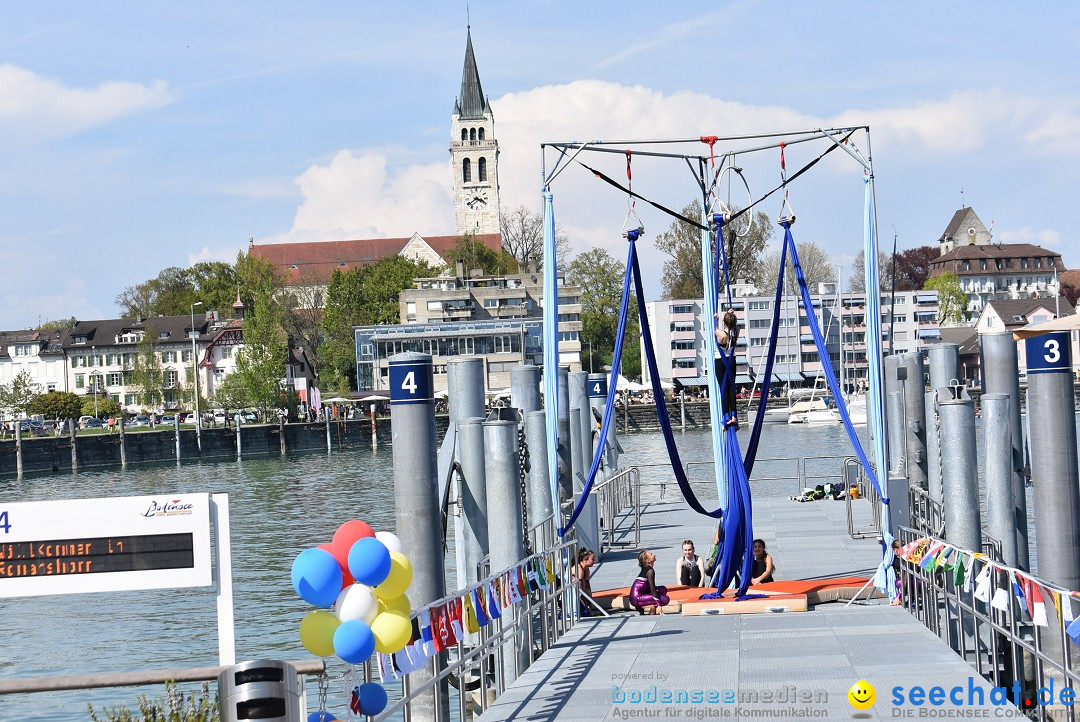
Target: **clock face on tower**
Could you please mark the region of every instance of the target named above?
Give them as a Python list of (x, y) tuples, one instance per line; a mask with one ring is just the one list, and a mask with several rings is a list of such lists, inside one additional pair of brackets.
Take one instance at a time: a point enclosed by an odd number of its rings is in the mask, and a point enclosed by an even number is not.
[(479, 210), (485, 207), (487, 203), (486, 198), (487, 193), (483, 189), (474, 193), (470, 199), (467, 202), (468, 207), (473, 210)]

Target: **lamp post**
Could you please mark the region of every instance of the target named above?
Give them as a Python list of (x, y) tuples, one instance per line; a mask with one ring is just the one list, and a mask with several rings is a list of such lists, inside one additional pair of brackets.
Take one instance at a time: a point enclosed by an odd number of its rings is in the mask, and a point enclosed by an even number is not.
[(197, 306), (203, 306), (202, 301), (192, 303), (190, 308), (191, 318), (192, 360), (195, 398), (194, 402), (195, 412), (195, 426), (198, 452), (201, 454), (201, 427), (200, 396), (196, 342), (197, 334), (194, 322), (194, 308)]
[(94, 402), (95, 418), (97, 418), (99, 413), (98, 410), (98, 394), (100, 386), (99, 380), (102, 374), (96, 370), (90, 373), (91, 385), (91, 390), (94, 395)]

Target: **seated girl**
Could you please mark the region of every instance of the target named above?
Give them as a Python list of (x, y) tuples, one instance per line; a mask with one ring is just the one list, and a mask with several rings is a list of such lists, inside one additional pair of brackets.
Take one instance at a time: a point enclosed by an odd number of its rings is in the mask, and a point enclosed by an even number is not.
[(640, 569), (639, 574), (632, 584), (629, 596), (629, 601), (640, 613), (663, 614), (663, 607), (670, 603), (670, 598), (667, 593), (667, 588), (663, 586), (656, 587), (654, 566), (656, 559), (655, 555), (646, 549), (637, 556)]

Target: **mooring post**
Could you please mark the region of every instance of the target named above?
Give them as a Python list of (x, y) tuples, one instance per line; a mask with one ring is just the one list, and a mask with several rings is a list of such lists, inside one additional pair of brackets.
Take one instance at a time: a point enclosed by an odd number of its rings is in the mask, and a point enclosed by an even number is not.
[(924, 490), (928, 489), (927, 446), (925, 427), (925, 373), (922, 355), (917, 352), (909, 352), (899, 356), (899, 368), (905, 369), (904, 378), (899, 380), (904, 406), (904, 440), (907, 478), (910, 484)]
[[(234, 421), (236, 444), (236, 452), (238, 461), (242, 456), (242, 436), (241, 432), (242, 422), (242, 415), (238, 409), (234, 416)], [(328, 436), (328, 443), (329, 441), (329, 434)]]
[(931, 389), (944, 388), (952, 386), (954, 382), (959, 381), (959, 346), (954, 343), (938, 343), (928, 347), (928, 357)]
[(72, 472), (74, 473), (78, 471), (78, 454), (76, 440), (76, 422), (73, 418), (65, 421), (65, 426), (67, 427), (69, 434), (71, 450), (71, 460)]
[(125, 415), (122, 411), (118, 419), (117, 425), (119, 430), (120, 452), (121, 468), (126, 468), (127, 464), (126, 451), (125, 424)]
[(924, 393), (924, 404), (927, 456), (927, 473), (929, 497), (940, 505), (943, 499), (941, 472), (940, 439), (940, 423), (936, 405), (937, 399), (937, 391), (931, 390)]
[(173, 422), (174, 420), (175, 448), (175, 458), (178, 465), (181, 461), (181, 441), (179, 417), (179, 414), (174, 414)]
[[(528, 487), (527, 493), (528, 505), (528, 517), (534, 526), (552, 516), (554, 508), (552, 503), (547, 450), (546, 421), (545, 412), (540, 410), (526, 412), (525, 417), (526, 439), (529, 451)], [(547, 548), (555, 542), (546, 535), (537, 544), (534, 540), (534, 550)]]
[(23, 456), (22, 433), (22, 420), (17, 418), (14, 421), (17, 478), (22, 478), (23, 474)]
[(282, 457), (286, 456), (285, 422), (284, 416), (279, 413), (278, 416), (279, 450)]
[(462, 357), (449, 360), (447, 364), (448, 404), (450, 422), (459, 422), (464, 419), (486, 416), (485, 400), (484, 369), (483, 359), (479, 357)]
[(980, 511), (978, 489), (976, 444), (974, 406), (970, 398), (952, 398), (938, 402), (941, 427), (940, 451), (942, 462), (942, 476), (945, 512), (946, 538), (951, 545), (981, 553), (982, 544)]
[[(485, 452), (487, 457), (488, 536), (491, 568), (493, 573), (515, 567), (525, 556), (517, 448), (517, 423), (504, 420), (491, 420), (483, 423)], [(529, 666), (530, 654), (527, 644), (528, 634), (511, 635), (503, 644), (502, 658), (504, 682), (509, 685)], [(515, 605), (503, 612), (504, 616), (511, 614), (513, 619), (524, 612), (522, 605)]]
[(488, 509), (486, 485), (486, 466), (483, 417), (459, 419), (457, 423), (459, 458), (463, 480), (459, 494), (461, 511), (462, 540), (463, 576), (458, 579), (458, 588), (464, 588), (479, 580), (478, 564), (489, 552), (488, 523)]
[(541, 409), (540, 380), (540, 369), (534, 365), (521, 365), (510, 368), (511, 405), (521, 411), (523, 420), (527, 413)]
[(332, 452), (332, 441), (330, 421), (330, 412), (329, 407), (323, 405), (322, 410), (325, 427), (326, 446), (328, 457)]
[(888, 451), (890, 462), (888, 467), (890, 476), (901, 476), (907, 478), (906, 446), (903, 441), (904, 417), (904, 408), (902, 392), (898, 390), (889, 393), (887, 397), (887, 413), (889, 446)]
[[(410, 352), (394, 355), (389, 360), (389, 371), (393, 469), (396, 519), (396, 531), (412, 564), (414, 574), (409, 596), (414, 608), (420, 608), (445, 596), (445, 585), (441, 514), (439, 503), (432, 360), (430, 355)], [(436, 697), (435, 690), (422, 695), (409, 706), (408, 718), (415, 722), (449, 718), (448, 696), (444, 687)], [(416, 685), (433, 678), (432, 668), (426, 667), (410, 674), (409, 678)], [(441, 700), (440, 709), (436, 709), (436, 699)]]
[(1017, 567), (1017, 534), (1012, 491), (1012, 451), (1010, 421), (1011, 412), (1009, 395), (1002, 393), (984, 393), (981, 398), (982, 418), (984, 434), (984, 461), (983, 466), (986, 489), (987, 528), (989, 535), (1001, 542), (1002, 561), (1009, 566)]
[(1026, 487), (1027, 479), (1023, 426), (1021, 420), (1021, 403), (1017, 344), (1011, 332), (980, 334), (981, 364), (984, 394), (997, 393), (1007, 394), (1010, 400), (1008, 423), (1011, 442), (1011, 494), (1015, 524), (1015, 539), (1016, 558), (1012, 565), (1024, 570), (1030, 570), (1029, 536)]
[(1071, 353), (1071, 332), (1056, 332), (1025, 339), (1028, 378), (1027, 399), (1031, 462), (1031, 477), (1034, 493), (1038, 576), (1067, 590), (1080, 588), (1080, 478), (1078, 474), (1074, 387)]
[(559, 365), (557, 372), (558, 413), (557, 417), (558, 443), (558, 475), (560, 499), (555, 502), (560, 509), (567, 501), (574, 499), (572, 471), (572, 443), (570, 413), (569, 380), (569, 365)]

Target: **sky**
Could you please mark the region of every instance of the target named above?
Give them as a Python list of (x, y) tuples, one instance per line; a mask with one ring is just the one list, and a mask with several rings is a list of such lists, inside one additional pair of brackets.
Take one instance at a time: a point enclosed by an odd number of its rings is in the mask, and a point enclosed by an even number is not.
[[(869, 124), (871, 148), (858, 136), (860, 151), (873, 154), (880, 243), (904, 248), (936, 242), (958, 207), (971, 205), (1000, 242), (1032, 242), (1061, 253), (1068, 268), (1080, 267), (1080, 251), (1070, 223), (1076, 200), (1074, 168), (1080, 156), (1080, 6), (1074, 3), (786, 2), (658, 3), (594, 2), (311, 2), (57, 2), (4, 4), (0, 9), (0, 262), (4, 267), (0, 329), (21, 329), (53, 319), (117, 317), (116, 295), (169, 266), (187, 266), (202, 260), (233, 260), (253, 237), (257, 243), (454, 233), (449, 156), (450, 118), (460, 82), (469, 22), (482, 83), (492, 105), (501, 153), (498, 167), (503, 208), (541, 209), (541, 144), (552, 141), (678, 139)], [(838, 265), (849, 266), (862, 245), (862, 168), (843, 153), (834, 153), (788, 188), (796, 240), (818, 243)], [(556, 216), (576, 252), (599, 246), (623, 258), (627, 198), (574, 164), (552, 181)], [(639, 157), (633, 163), (634, 190), (677, 209), (697, 196), (697, 185), (684, 162)], [(647, 232), (641, 250), (646, 296), (659, 299), (663, 256), (648, 242), (671, 224), (670, 219), (638, 203), (636, 211)], [(755, 198), (779, 181), (779, 151), (747, 152), (751, 143), (732, 144)], [(622, 181), (626, 164), (619, 154), (591, 154), (585, 162)], [(801, 167), (824, 148), (807, 144), (787, 149), (788, 169)], [(776, 195), (759, 206), (773, 219), (780, 214)], [(694, 155), (707, 153), (700, 143), (667, 147)], [(731, 198), (737, 202), (748, 193), (737, 185)]]

